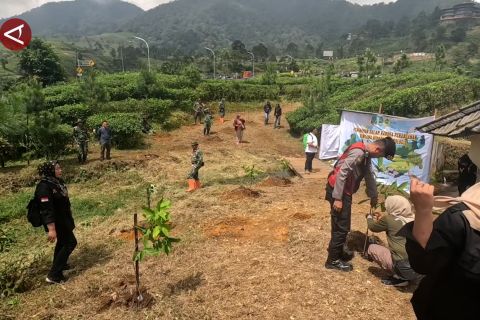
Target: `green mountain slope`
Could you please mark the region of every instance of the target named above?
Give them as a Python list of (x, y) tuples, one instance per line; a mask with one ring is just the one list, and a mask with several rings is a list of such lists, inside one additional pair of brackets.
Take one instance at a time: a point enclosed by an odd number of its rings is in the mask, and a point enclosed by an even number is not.
[(173, 2), (158, 6), (125, 25), (121, 29), (144, 35), (157, 42), (161, 47), (188, 52), (201, 48), (206, 45), (226, 46), (236, 39), (242, 40), (248, 47), (261, 42), (266, 43), (269, 47), (284, 48), (291, 42), (299, 41), (308, 42), (330, 41), (347, 32), (352, 32), (371, 18), (383, 21), (396, 21), (404, 16), (413, 17), (423, 10), (430, 12), (437, 6), (447, 7), (462, 0), (400, 0), (391, 4), (381, 4), (370, 6), (360, 6), (342, 0), (177, 0)]
[[(142, 9), (132, 4), (118, 0), (105, 0), (101, 1), (91, 0), (74, 0), (76, 1), (53, 2), (48, 3), (17, 16), (30, 24), (34, 36), (50, 36), (63, 34), (74, 35), (78, 36), (83, 35), (90, 35), (116, 31), (119, 26), (139, 15), (144, 12)], [(0, 23), (4, 22), (0, 20)]]

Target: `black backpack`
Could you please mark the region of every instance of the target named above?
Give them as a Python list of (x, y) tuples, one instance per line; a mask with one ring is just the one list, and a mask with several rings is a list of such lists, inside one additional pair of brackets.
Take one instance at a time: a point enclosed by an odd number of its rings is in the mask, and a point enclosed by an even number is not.
[(40, 207), (38, 199), (35, 198), (37, 197), (33, 197), (30, 201), (27, 206), (27, 217), (28, 221), (32, 224), (33, 227), (41, 227), (43, 224), (42, 218), (40, 212)]

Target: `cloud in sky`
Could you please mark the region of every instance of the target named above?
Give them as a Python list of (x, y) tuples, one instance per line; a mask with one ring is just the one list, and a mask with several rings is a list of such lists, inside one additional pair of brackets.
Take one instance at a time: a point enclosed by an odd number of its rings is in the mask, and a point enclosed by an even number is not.
[(386, 3), (394, 2), (397, 0), (346, 0), (353, 3), (356, 3), (362, 5), (369, 5), (383, 2)]
[[(38, 7), (48, 2), (60, 2), (53, 0), (0, 0), (0, 18), (10, 17), (16, 15), (20, 14), (33, 8)], [(163, 3), (169, 2), (171, 0), (124, 0), (138, 6), (145, 10), (148, 10), (159, 5)], [(105, 0), (95, 0), (101, 2)]]
[[(42, 5), (48, 2), (59, 2), (54, 0), (0, 0), (1, 3), (0, 8), (0, 18), (10, 17), (24, 12), (34, 8)], [(145, 10), (148, 10), (157, 6), (160, 4), (170, 2), (170, 0), (124, 0), (124, 1), (132, 3), (140, 7)], [(364, 5), (382, 2), (392, 2), (396, 0), (348, 0), (348, 1)], [(106, 0), (95, 0), (100, 2)]]

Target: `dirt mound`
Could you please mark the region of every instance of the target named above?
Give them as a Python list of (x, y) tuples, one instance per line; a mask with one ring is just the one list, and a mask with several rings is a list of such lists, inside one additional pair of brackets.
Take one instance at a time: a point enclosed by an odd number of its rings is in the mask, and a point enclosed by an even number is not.
[[(348, 234), (346, 244), (349, 249), (353, 251), (359, 252), (363, 252), (364, 250), (365, 242), (366, 238), (366, 234), (359, 231), (353, 231)], [(369, 239), (370, 243), (383, 244), (382, 240), (377, 236), (375, 235), (370, 234)]]
[(257, 191), (247, 188), (243, 186), (241, 186), (224, 194), (224, 198), (230, 200), (239, 200), (249, 198), (259, 198), (261, 195), (259, 191)]
[(212, 227), (204, 230), (208, 237), (213, 238), (227, 238), (238, 240), (288, 241), (288, 227), (285, 222), (277, 221), (270, 219), (264, 219), (260, 220), (256, 219), (251, 219), (240, 217), (231, 217), (220, 221)]
[(299, 212), (298, 212), (293, 215), (292, 216), (293, 219), (300, 220), (308, 220), (313, 217), (312, 216), (311, 214), (310, 214)]
[(292, 182), (287, 178), (280, 177), (270, 176), (258, 184), (258, 186), (267, 187), (280, 187), (287, 186), (292, 184)]
[(152, 295), (148, 293), (144, 287), (140, 287), (139, 291), (141, 296), (139, 299), (137, 296), (135, 282), (132, 278), (128, 280), (121, 280), (116, 284), (114, 285), (114, 289), (101, 295), (99, 299), (99, 305), (96, 312), (102, 312), (110, 308), (115, 307), (123, 307), (131, 309), (142, 309), (151, 307), (155, 301)]

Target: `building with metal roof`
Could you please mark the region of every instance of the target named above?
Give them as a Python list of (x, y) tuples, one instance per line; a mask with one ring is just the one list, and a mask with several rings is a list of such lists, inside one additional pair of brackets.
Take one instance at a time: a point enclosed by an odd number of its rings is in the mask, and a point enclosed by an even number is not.
[(480, 100), (456, 111), (441, 117), (429, 123), (417, 128), (419, 131), (436, 135), (454, 138), (464, 137), (468, 137), (474, 134), (480, 134)]
[(441, 15), (440, 20), (443, 21), (455, 20), (476, 19), (480, 19), (480, 7), (477, 2), (476, 4), (473, 0), (469, 2), (462, 3), (456, 5), (451, 8), (445, 9), (441, 11)]

